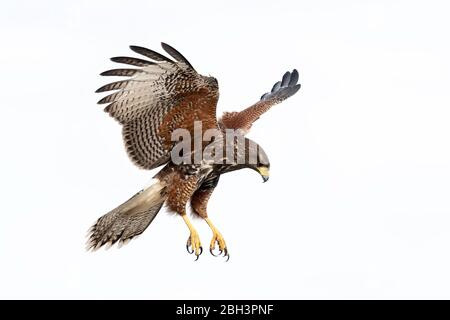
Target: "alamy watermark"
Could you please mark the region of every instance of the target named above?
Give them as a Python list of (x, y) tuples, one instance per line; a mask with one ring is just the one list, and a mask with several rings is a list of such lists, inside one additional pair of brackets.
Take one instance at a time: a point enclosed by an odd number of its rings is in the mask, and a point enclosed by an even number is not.
[[(171, 159), (174, 164), (199, 164), (205, 161), (218, 164), (258, 164), (258, 155), (263, 152), (257, 144), (244, 136), (245, 132), (240, 129), (226, 129), (223, 131), (215, 128), (203, 130), (201, 121), (195, 121), (193, 133), (186, 129), (176, 129), (172, 132), (171, 139), (175, 144), (171, 152)], [(205, 142), (209, 142), (206, 146), (205, 147)]]

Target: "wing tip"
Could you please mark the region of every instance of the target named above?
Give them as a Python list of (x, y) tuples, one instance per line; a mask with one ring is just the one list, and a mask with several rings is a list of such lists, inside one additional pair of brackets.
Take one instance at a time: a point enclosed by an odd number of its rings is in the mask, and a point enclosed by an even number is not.
[(167, 53), (178, 62), (183, 64), (187, 66), (191, 69), (195, 71), (194, 67), (192, 65), (188, 60), (187, 58), (183, 56), (180, 52), (170, 45), (164, 42), (161, 42), (161, 46), (166, 53)]
[(286, 71), (283, 76), (281, 82), (281, 87), (285, 87), (290, 83), (291, 77), (291, 73), (290, 71)]
[(156, 61), (163, 62), (174, 63), (174, 61), (173, 61), (167, 57), (153, 50), (140, 46), (134, 45), (130, 45), (129, 48), (133, 51), (146, 57)]
[(294, 68), (291, 73), (290, 82), (289, 80), (288, 86), (290, 87), (295, 86), (298, 82), (299, 78), (299, 74), (297, 70), (297, 69)]
[(145, 49), (147, 49), (141, 46), (133, 45), (129, 45), (129, 49), (131, 49), (131, 50), (136, 52), (136, 50)]
[(278, 95), (283, 96), (287, 94), (287, 98), (293, 95), (301, 88), (301, 83), (298, 83), (299, 77), (298, 70), (294, 68), (292, 71), (286, 71), (283, 75), (282, 80), (275, 83), (270, 91), (265, 93), (260, 97), (260, 101), (264, 101)]

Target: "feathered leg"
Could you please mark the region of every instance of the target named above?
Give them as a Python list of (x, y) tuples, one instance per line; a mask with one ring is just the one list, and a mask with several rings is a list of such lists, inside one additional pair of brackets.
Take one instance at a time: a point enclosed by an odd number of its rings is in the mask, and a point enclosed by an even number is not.
[(168, 193), (168, 197), (166, 202), (169, 209), (176, 212), (181, 215), (189, 230), (190, 235), (187, 241), (186, 247), (189, 253), (194, 253), (197, 261), (199, 257), (203, 251), (198, 233), (190, 221), (186, 214), (186, 205), (189, 200), (197, 187), (197, 177), (195, 176), (184, 178), (180, 176), (176, 176), (173, 180), (169, 188)]
[(193, 195), (191, 199), (191, 205), (194, 213), (195, 213), (205, 220), (211, 229), (213, 233), (212, 239), (210, 243), (210, 251), (213, 256), (215, 256), (214, 251), (217, 243), (220, 251), (218, 255), (223, 254), (229, 261), (229, 254), (225, 240), (222, 235), (219, 231), (214, 225), (208, 217), (207, 212), (207, 204), (209, 199), (211, 195), (215, 188), (208, 188), (206, 189), (200, 189), (196, 191)]

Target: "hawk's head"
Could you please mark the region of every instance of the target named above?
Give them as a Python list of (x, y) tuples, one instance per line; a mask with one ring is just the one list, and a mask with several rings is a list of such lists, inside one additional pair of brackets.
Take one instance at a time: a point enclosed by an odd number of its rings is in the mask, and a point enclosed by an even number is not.
[[(245, 168), (249, 168), (258, 172), (262, 177), (265, 183), (269, 178), (270, 163), (267, 155), (260, 145), (249, 139), (239, 135), (234, 137), (234, 144), (232, 147), (233, 151), (229, 149), (225, 151), (224, 165), (222, 165), (220, 170), (224, 173)], [(228, 146), (230, 144), (224, 144)]]

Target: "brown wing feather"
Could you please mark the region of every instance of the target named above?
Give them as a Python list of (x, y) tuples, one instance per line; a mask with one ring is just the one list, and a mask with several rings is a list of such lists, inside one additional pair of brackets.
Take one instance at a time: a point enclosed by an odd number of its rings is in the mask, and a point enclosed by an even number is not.
[(113, 58), (117, 62), (131, 64), (142, 68), (122, 71), (109, 71), (103, 75), (132, 75), (128, 79), (115, 82), (106, 85), (97, 90), (98, 92), (118, 90), (98, 101), (100, 104), (109, 103), (104, 110), (123, 125), (123, 136), (127, 152), (130, 157), (137, 166), (146, 169), (152, 169), (167, 162), (172, 145), (170, 140), (172, 132), (178, 128), (184, 128), (192, 131), (194, 121), (202, 121), (202, 129), (218, 128), (216, 113), (216, 106), (218, 98), (218, 87), (216, 79), (198, 74), (181, 54), (177, 55), (173, 52), (179, 61), (175, 62), (160, 54), (146, 48), (131, 46), (132, 50), (154, 60), (150, 61), (125, 57)]

